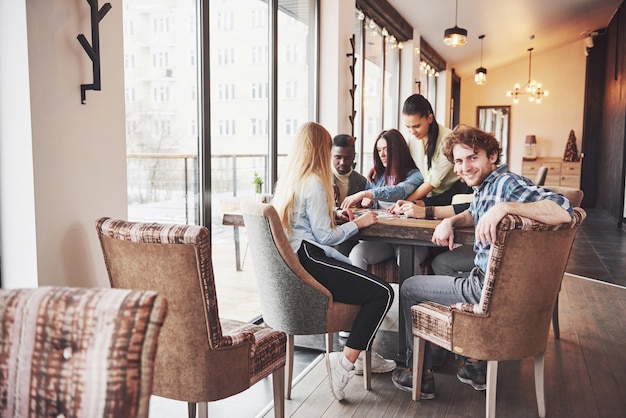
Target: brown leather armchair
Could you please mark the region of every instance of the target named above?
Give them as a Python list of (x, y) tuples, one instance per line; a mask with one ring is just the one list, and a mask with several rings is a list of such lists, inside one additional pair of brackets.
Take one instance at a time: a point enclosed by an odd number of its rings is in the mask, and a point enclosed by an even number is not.
[(539, 415), (545, 417), (545, 404), (543, 384), (544, 354), (546, 348), (551, 316), (577, 229), (586, 216), (584, 210), (575, 207), (575, 216), (571, 222), (553, 226), (515, 215), (506, 215), (498, 224), (496, 240), (492, 245), (480, 302), (476, 304), (456, 304), (452, 306), (445, 306), (430, 302), (421, 303), (412, 307), (412, 328), (414, 337), (413, 380), (413, 400), (419, 399), (419, 391), (422, 373), (423, 354), (425, 341), (429, 341), (457, 354), (472, 358), (487, 360), (487, 378), (486, 417), (494, 417), (498, 361), (516, 360), (531, 356), (535, 356), (535, 385)]
[[(584, 196), (584, 192), (579, 189), (565, 187), (559, 186), (551, 186), (546, 187), (566, 197), (575, 208), (581, 205)], [(557, 293), (557, 296), (553, 312), (552, 323), (553, 331), (555, 339), (560, 339), (559, 314), (558, 312), (559, 302), (559, 297)]]
[(129, 222), (100, 217), (96, 225), (112, 287), (155, 290), (167, 296), (170, 309), (170, 313), (163, 327), (156, 357), (154, 395), (187, 402), (189, 406), (189, 415), (195, 417), (196, 404), (200, 404), (200, 416), (208, 416), (208, 402), (225, 398), (243, 391), (271, 374), (274, 387), (274, 408), (276, 417), (284, 417), (284, 396), (285, 334), (267, 327), (220, 318), (211, 260), (209, 230), (205, 227), (190, 225), (168, 225), (152, 223)]
[(154, 362), (160, 330), (167, 312), (167, 304), (164, 297), (154, 292), (96, 288), (42, 287), (34, 289), (0, 290), (0, 321), (2, 328), (0, 335), (0, 415), (15, 417), (78, 417), (147, 418), (153, 384)]

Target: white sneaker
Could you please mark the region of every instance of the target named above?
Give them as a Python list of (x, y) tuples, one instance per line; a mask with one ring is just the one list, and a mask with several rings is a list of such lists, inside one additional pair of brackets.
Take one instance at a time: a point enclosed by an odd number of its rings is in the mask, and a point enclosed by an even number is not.
[[(397, 366), (395, 360), (384, 359), (381, 355), (374, 351), (371, 351), (371, 369), (372, 373), (385, 373), (393, 371)], [(355, 363), (355, 372), (358, 376), (363, 374), (363, 364), (365, 353), (363, 350)]]
[(326, 363), (331, 391), (337, 400), (344, 400), (345, 395), (343, 390), (355, 373), (354, 370), (347, 370), (342, 363), (343, 356), (343, 352), (332, 352), (326, 355)]
[(339, 331), (338, 333), (339, 337), (346, 338), (348, 338), (350, 336), (350, 332), (348, 331)]

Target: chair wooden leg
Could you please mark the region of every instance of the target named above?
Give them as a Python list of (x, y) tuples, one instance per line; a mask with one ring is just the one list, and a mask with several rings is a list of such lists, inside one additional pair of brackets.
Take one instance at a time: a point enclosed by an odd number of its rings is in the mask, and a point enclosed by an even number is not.
[(416, 401), (420, 400), (420, 395), (421, 383), (423, 372), (423, 361), (425, 344), (425, 340), (414, 335), (413, 340), (413, 362), (412, 369), (413, 367), (412, 386), (412, 400)]
[(208, 418), (208, 402), (199, 402), (198, 405), (198, 418)]
[(294, 335), (287, 335), (286, 356), (286, 382), (285, 387), (286, 391), (285, 398), (287, 399), (291, 399), (292, 382), (293, 376), (294, 354)]
[(188, 418), (196, 418), (196, 403), (188, 402)]
[(328, 354), (332, 351), (333, 345), (333, 337), (332, 333), (327, 333), (325, 334), (326, 338), (326, 353)]
[[(272, 377), (273, 386), (274, 408), (274, 414), (275, 418), (284, 418), (285, 414), (285, 386), (284, 388), (285, 380), (285, 372), (284, 368), (279, 368), (273, 372)], [(291, 379), (288, 383), (291, 384)]]
[(534, 369), (535, 379), (535, 387), (538, 409), (538, 413), (539, 417), (544, 418), (546, 414), (545, 400), (544, 387), (544, 367), (545, 353), (541, 353), (535, 357)]
[(487, 361), (486, 390), (486, 418), (495, 418), (496, 414), (496, 399), (497, 379), (498, 361)]
[(554, 307), (552, 319), (552, 323), (554, 336), (555, 339), (560, 339), (559, 317), (558, 308), (559, 299), (558, 294), (557, 295)]
[(364, 358), (363, 365), (364, 389), (367, 390), (371, 390), (371, 350), (370, 350), (363, 352), (365, 353)]

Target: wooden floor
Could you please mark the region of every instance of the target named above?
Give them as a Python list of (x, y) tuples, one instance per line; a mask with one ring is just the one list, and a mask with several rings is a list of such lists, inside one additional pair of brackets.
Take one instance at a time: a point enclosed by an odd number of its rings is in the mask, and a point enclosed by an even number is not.
[[(566, 274), (560, 296), (561, 340), (554, 340), (551, 330), (546, 353), (545, 374), (546, 408), (548, 417), (626, 417), (626, 296), (625, 288)], [(320, 359), (307, 375), (293, 388), (292, 400), (286, 401), (286, 415), (292, 417), (449, 417), (480, 417), (485, 415), (485, 392), (478, 392), (456, 379), (457, 361), (450, 355), (440, 371), (436, 373), (436, 400), (412, 402), (409, 393), (400, 391), (393, 386), (390, 373), (372, 376), (372, 391), (364, 391), (361, 376), (355, 376), (346, 387), (346, 400), (338, 402), (331, 396), (324, 361)], [(499, 365), (497, 395), (497, 417), (537, 417), (533, 375), (533, 359), (529, 358), (519, 361), (503, 362)], [(273, 409), (261, 416), (273, 418)]]

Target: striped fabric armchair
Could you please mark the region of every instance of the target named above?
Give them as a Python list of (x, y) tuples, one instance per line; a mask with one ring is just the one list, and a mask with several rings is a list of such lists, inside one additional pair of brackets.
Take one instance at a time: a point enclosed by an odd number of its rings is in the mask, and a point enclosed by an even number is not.
[(506, 215), (498, 224), (496, 240), (491, 246), (487, 270), (479, 304), (459, 304), (445, 306), (430, 302), (425, 302), (412, 307), (412, 330), (414, 338), (413, 375), (413, 400), (418, 400), (422, 372), (424, 344), (428, 341), (455, 353), (468, 357), (487, 361), (486, 417), (495, 417), (495, 404), (498, 361), (517, 360), (531, 356), (535, 356), (535, 385), (539, 415), (545, 417), (545, 404), (543, 386), (544, 357), (553, 309), (576, 232), (586, 215), (582, 208), (574, 208), (575, 215), (571, 222), (558, 225), (548, 225), (526, 218), (514, 215)]
[(199, 405), (200, 416), (208, 417), (208, 403), (242, 392), (271, 374), (274, 388), (274, 409), (276, 418), (284, 416), (284, 369), (286, 358), (286, 335), (269, 327), (220, 318), (211, 258), (209, 230), (205, 227), (192, 225), (169, 225), (153, 223), (130, 222), (101, 217), (95, 224), (101, 244), (107, 269), (112, 287), (154, 290), (167, 296), (170, 312), (162, 330), (156, 358), (154, 391), (155, 395), (188, 403), (190, 417), (196, 417), (196, 405)]
[(149, 400), (152, 392), (154, 363), (159, 333), (167, 311), (166, 299), (154, 292), (95, 288), (44, 287), (33, 289), (0, 290), (0, 415), (4, 417), (73, 417), (148, 418)]

